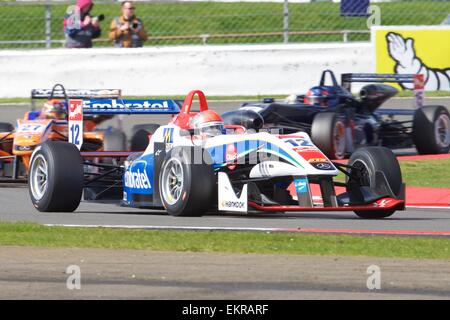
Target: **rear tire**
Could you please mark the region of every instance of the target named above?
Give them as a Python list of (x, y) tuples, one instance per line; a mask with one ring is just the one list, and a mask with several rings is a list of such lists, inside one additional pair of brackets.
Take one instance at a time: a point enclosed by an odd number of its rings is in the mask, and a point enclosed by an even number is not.
[(413, 122), (413, 134), (412, 132), (413, 141), (419, 154), (437, 154), (448, 153), (450, 149), (450, 115), (447, 109), (442, 106), (425, 106), (415, 111)]
[(194, 164), (194, 152), (201, 152), (203, 159), (203, 149), (199, 148), (173, 148), (166, 156), (161, 168), (159, 179), (159, 187), (161, 200), (165, 208), (170, 215), (177, 216), (200, 216), (205, 213), (210, 209), (217, 188), (215, 175), (212, 166), (203, 161), (199, 164)]
[(67, 142), (57, 141), (46, 141), (37, 147), (33, 153), (30, 165), (30, 170), (28, 182), (30, 196), (33, 204), (38, 211), (45, 212), (73, 212), (79, 205), (83, 189), (83, 182), (84, 178), (83, 169), (83, 160), (76, 146)]
[(339, 117), (337, 113), (331, 112), (325, 112), (323, 113), (318, 113), (313, 120), (311, 130), (311, 138), (314, 143), (325, 155), (331, 159), (341, 159), (345, 158), (346, 154), (345, 131), (345, 122)]
[[(0, 177), (8, 176), (12, 176), (12, 162), (3, 160), (0, 160)], [(5, 122), (0, 122), (0, 132), (10, 132), (14, 130), (15, 129), (13, 125), (9, 123)], [(0, 150), (3, 150), (8, 152), (9, 153), (11, 152), (12, 144), (12, 142), (9, 142), (2, 145), (0, 145)], [(11, 138), (13, 137), (12, 135)]]
[(10, 123), (4, 122), (0, 122), (0, 132), (10, 132), (14, 130), (15, 129), (13, 125)]
[[(388, 183), (395, 196), (399, 196), (402, 188), (402, 177), (400, 167), (398, 161), (393, 153), (390, 149), (383, 147), (365, 147), (356, 150), (349, 159), (348, 165), (358, 167), (361, 171), (362, 175), (358, 182), (360, 186), (367, 186), (373, 188), (375, 187), (375, 172), (380, 171), (384, 172)], [(388, 210), (384, 211), (354, 211), (357, 216), (367, 219), (378, 219), (387, 217), (392, 215), (397, 210)]]
[(144, 151), (147, 147), (149, 143), (149, 135), (151, 135), (161, 126), (157, 124), (139, 124), (141, 125), (137, 125), (133, 126), (132, 130), (132, 134), (130, 150), (133, 151)]

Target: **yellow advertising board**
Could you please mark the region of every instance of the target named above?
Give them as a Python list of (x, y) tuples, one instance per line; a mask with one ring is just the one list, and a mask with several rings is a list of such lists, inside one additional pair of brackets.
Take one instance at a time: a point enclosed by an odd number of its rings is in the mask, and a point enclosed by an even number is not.
[[(372, 36), (372, 42), (375, 48), (376, 64), (376, 73), (423, 74), (425, 82), (425, 90), (429, 91), (442, 90), (450, 90), (450, 26), (380, 26), (371, 28)], [(403, 84), (402, 87), (408, 89), (412, 89), (412, 84)]]

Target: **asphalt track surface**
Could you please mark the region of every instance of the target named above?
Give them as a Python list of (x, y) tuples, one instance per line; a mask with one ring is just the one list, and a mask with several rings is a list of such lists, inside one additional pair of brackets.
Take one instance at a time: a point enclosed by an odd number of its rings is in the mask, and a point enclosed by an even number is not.
[(444, 232), (450, 233), (450, 209), (440, 208), (427, 209), (409, 208), (405, 211), (399, 211), (389, 218), (380, 220), (367, 220), (359, 219), (353, 212), (325, 213), (287, 213), (265, 214), (209, 213), (202, 217), (172, 217), (163, 211), (122, 207), (114, 204), (106, 204), (86, 202), (82, 202), (77, 210), (73, 213), (40, 213), (32, 206), (26, 186), (3, 184), (0, 190), (0, 220), (7, 221), (31, 221), (46, 224), (69, 225), (114, 226), (149, 228), (157, 227), (162, 228), (168, 227), (186, 228), (251, 229), (277, 228), (284, 229), (323, 229), (368, 230), (406, 230)]

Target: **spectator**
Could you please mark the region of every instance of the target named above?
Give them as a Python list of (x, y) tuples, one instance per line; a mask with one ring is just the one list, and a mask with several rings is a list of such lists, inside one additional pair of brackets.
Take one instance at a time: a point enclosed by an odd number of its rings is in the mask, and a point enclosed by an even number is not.
[(92, 0), (78, 0), (75, 6), (69, 8), (64, 21), (64, 27), (66, 39), (65, 47), (70, 48), (92, 48), (92, 39), (100, 37), (101, 31), (99, 24), (99, 19), (95, 17), (91, 17), (89, 13), (93, 6), (94, 5)]
[(113, 19), (110, 25), (109, 39), (114, 42), (114, 47), (123, 47), (127, 48), (134, 47), (143, 47), (143, 42), (148, 39), (142, 20), (136, 17), (134, 13), (135, 8), (132, 1), (124, 1), (121, 5), (121, 9), (122, 15)]

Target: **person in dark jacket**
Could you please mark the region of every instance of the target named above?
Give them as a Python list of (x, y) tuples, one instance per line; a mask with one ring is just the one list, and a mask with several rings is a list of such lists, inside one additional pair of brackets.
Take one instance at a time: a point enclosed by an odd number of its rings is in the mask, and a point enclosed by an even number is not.
[(66, 38), (65, 47), (68, 48), (92, 48), (92, 39), (100, 37), (101, 31), (98, 19), (90, 16), (90, 11), (94, 5), (92, 0), (77, 0), (76, 5), (69, 8), (64, 20), (64, 29)]

